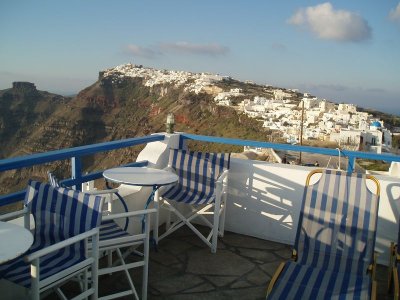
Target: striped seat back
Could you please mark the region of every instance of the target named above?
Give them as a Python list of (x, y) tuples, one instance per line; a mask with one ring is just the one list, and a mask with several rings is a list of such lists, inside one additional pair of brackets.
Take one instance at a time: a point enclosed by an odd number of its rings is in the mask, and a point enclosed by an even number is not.
[(189, 203), (196, 202), (199, 200), (203, 203), (208, 203), (208, 200), (215, 197), (215, 185), (218, 178), (225, 170), (229, 169), (230, 159), (230, 153), (216, 153), (194, 152), (176, 149), (170, 149), (169, 164), (179, 177), (178, 184), (180, 187), (179, 195), (173, 200)]
[(376, 232), (378, 205), (378, 196), (372, 193), (366, 186), (366, 176), (362, 174), (348, 174), (344, 172), (332, 170), (324, 170), (318, 182), (305, 187), (303, 202), (295, 244), (295, 248), (298, 252), (298, 262), (338, 272), (364, 274), (373, 256)]
[[(30, 181), (26, 190), (25, 203), (29, 208), (34, 218), (35, 223), (34, 242), (32, 246), (32, 250), (37, 250), (90, 230), (100, 225), (103, 201), (103, 197), (90, 195), (69, 189), (54, 187), (48, 184), (38, 182), (34, 181)], [(75, 244), (66, 249), (63, 249), (65, 258), (77, 255), (84, 256), (84, 247), (83, 241), (79, 244)]]

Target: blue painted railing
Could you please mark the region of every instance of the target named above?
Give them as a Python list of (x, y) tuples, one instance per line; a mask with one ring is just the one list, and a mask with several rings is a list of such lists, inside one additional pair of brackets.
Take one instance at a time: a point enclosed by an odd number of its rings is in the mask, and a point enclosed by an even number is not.
[(400, 162), (400, 156), (391, 154), (379, 154), (368, 152), (354, 151), (334, 149), (313, 147), (309, 146), (303, 146), (287, 144), (280, 144), (248, 140), (228, 138), (207, 136), (182, 133), (180, 136), (180, 148), (182, 148), (186, 140), (193, 140), (207, 142), (254, 147), (261, 148), (271, 148), (277, 150), (289, 151), (304, 152), (334, 156), (342, 156), (348, 158), (348, 166), (347, 168), (348, 172), (354, 172), (355, 158), (385, 161), (390, 162), (394, 161), (396, 162)]
[[(103, 171), (97, 171), (83, 176), (82, 171), (81, 158), (86, 155), (123, 148), (146, 143), (164, 140), (165, 136), (161, 134), (103, 143), (53, 151), (8, 159), (0, 160), (0, 172), (3, 171), (22, 168), (69, 158), (72, 160), (71, 174), (71, 178), (61, 182), (67, 186), (75, 185), (79, 186), (83, 182), (101, 178)], [(388, 154), (378, 154), (366, 152), (333, 149), (304, 146), (285, 144), (279, 144), (249, 140), (197, 135), (184, 133), (180, 133), (179, 145), (182, 149), (186, 140), (193, 140), (205, 142), (217, 143), (241, 146), (246, 146), (262, 148), (270, 148), (278, 150), (289, 151), (304, 152), (334, 156), (342, 156), (348, 158), (348, 171), (353, 172), (356, 158), (386, 161), (389, 162), (395, 161), (400, 163), (400, 156)], [(24, 197), (24, 190), (11, 194), (0, 196), (0, 206), (19, 201)], [(135, 162), (126, 166), (144, 166), (148, 162)]]
[[(114, 150), (147, 143), (164, 140), (165, 136), (161, 134), (157, 134), (148, 136), (101, 143), (64, 149), (18, 157), (0, 160), (0, 172), (3, 171), (18, 169), (65, 159), (71, 159), (71, 178), (61, 182), (68, 186), (80, 186), (81, 183), (100, 178), (102, 177), (102, 171), (98, 171), (87, 174), (82, 174), (82, 157), (88, 155), (106, 151)], [(25, 192), (23, 191), (22, 191), (0, 196), (0, 206), (2, 206), (17, 202), (23, 199)], [(143, 166), (147, 164), (147, 162), (134, 162), (125, 166)]]

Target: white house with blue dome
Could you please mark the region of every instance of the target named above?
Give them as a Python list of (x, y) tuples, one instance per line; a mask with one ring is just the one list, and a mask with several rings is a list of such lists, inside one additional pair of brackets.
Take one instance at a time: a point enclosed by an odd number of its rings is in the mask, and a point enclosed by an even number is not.
[(390, 152), (392, 143), (392, 135), (390, 131), (383, 126), (383, 121), (376, 120), (372, 120), (370, 123), (369, 128), (362, 129), (342, 128), (340, 130), (337, 141), (341, 148), (349, 150), (358, 151), (364, 151), (377, 153), (379, 154), (383, 152)]

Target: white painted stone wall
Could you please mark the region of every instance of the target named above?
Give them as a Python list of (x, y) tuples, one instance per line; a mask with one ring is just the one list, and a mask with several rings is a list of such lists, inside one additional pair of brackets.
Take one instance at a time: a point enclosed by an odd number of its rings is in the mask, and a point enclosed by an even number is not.
[[(306, 176), (313, 169), (307, 167), (270, 163), (232, 158), (229, 179), (229, 189), (225, 228), (229, 231), (283, 243), (294, 244)], [(400, 211), (400, 178), (391, 177), (382, 175), (376, 175), (381, 184), (381, 192), (376, 249), (380, 252), (379, 263), (387, 265), (388, 257), (388, 247), (391, 241), (397, 241), (398, 226)], [(162, 168), (167, 165), (167, 157), (164, 152), (157, 149), (159, 145), (166, 152), (167, 146), (178, 147), (178, 139), (174, 135), (172, 140), (168, 139), (164, 141), (151, 143), (140, 154), (138, 160), (145, 158), (156, 161), (155, 166)], [(162, 156), (157, 159), (151, 155)], [(165, 216), (161, 216), (161, 220), (165, 220)]]

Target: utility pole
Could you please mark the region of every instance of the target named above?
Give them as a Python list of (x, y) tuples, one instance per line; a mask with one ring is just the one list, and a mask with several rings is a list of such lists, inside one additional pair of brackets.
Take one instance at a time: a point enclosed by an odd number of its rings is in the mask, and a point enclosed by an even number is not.
[[(304, 100), (302, 100), (302, 108), (301, 119), (300, 136), (300, 144), (302, 147), (303, 137), (303, 129), (304, 113)], [(300, 150), (299, 157), (299, 163), (301, 166), (302, 160), (302, 153)]]

